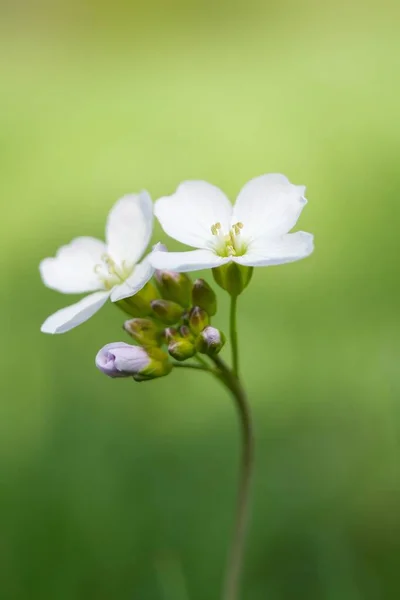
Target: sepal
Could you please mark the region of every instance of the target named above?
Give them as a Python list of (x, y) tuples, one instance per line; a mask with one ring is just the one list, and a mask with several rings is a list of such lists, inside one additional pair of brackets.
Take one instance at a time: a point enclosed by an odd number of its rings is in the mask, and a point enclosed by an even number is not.
[(206, 311), (210, 317), (214, 316), (217, 311), (217, 297), (214, 291), (208, 283), (203, 279), (198, 279), (193, 283), (192, 294), (192, 302), (193, 306), (198, 306)]
[(212, 269), (214, 279), (219, 286), (228, 292), (231, 296), (236, 297), (241, 294), (250, 282), (253, 272), (253, 267), (249, 267), (238, 264), (234, 262), (231, 262), (224, 265)]
[(189, 318), (188, 320), (190, 329), (195, 336), (199, 335), (203, 330), (203, 329), (209, 325), (209, 316), (205, 310), (195, 305), (191, 310), (189, 314)]

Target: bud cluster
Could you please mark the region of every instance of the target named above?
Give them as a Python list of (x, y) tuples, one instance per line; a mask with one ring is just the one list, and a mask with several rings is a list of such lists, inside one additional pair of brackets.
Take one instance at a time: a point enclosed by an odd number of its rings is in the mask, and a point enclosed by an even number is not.
[(137, 381), (144, 381), (169, 374), (173, 366), (171, 359), (180, 362), (193, 358), (198, 352), (215, 358), (225, 344), (225, 336), (217, 329), (211, 326), (211, 318), (217, 313), (217, 298), (215, 292), (205, 280), (197, 279), (193, 284), (188, 274), (157, 270), (154, 276), (154, 281), (150, 282), (137, 294), (118, 303), (119, 307), (132, 317), (124, 323), (123, 329), (133, 338), (136, 345), (131, 345), (121, 342), (107, 345), (97, 354), (96, 363), (101, 371), (112, 377), (121, 377), (132, 376)]

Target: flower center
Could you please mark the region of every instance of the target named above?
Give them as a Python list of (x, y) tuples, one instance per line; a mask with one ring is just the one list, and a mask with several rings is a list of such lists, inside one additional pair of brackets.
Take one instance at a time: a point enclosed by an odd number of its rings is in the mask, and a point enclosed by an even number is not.
[(125, 281), (133, 271), (133, 265), (127, 265), (124, 260), (119, 266), (115, 262), (108, 254), (103, 254), (101, 258), (102, 262), (98, 264), (94, 267), (94, 271), (100, 280), (104, 285), (106, 290), (112, 289), (115, 285), (119, 285)]
[(211, 232), (215, 239), (213, 241), (213, 248), (217, 254), (223, 257), (236, 256), (241, 256), (246, 253), (247, 246), (243, 239), (242, 235), (243, 223), (239, 222), (233, 225), (229, 231), (229, 233), (225, 233), (222, 229), (221, 223), (218, 222), (211, 226)]

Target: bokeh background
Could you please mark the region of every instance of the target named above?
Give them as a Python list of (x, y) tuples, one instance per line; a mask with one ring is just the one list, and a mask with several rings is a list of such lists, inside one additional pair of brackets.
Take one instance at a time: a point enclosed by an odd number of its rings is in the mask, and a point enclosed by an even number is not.
[[(88, 323), (62, 336), (45, 336), (38, 329), (48, 315), (73, 300), (44, 288), (38, 275), (38, 262), (77, 235), (102, 236), (105, 218), (114, 201), (125, 193), (147, 187), (154, 198), (173, 191), (183, 179), (202, 178), (221, 186), (233, 199), (247, 179), (266, 172), (283, 172), (295, 183), (307, 185), (308, 204), (299, 227), (315, 234), (316, 252), (307, 261), (256, 271), (251, 285), (240, 300), (240, 345), (243, 372), (256, 420), (257, 454), (253, 515), (243, 586), (243, 600), (388, 600), (400, 598), (400, 488), (399, 455), (400, 416), (399, 151), (399, 8), (386, 2), (364, 2), (189, 0), (28, 2), (1, 2), (0, 51), (1, 332), (0, 505), (1, 598), (5, 600), (217, 600), (232, 523), (238, 459), (238, 422), (229, 396), (204, 374), (181, 371), (147, 384), (108, 380), (94, 368), (94, 356), (103, 343), (123, 339), (122, 314), (110, 304)], [(227, 300), (222, 292), (217, 325), (227, 328)], [(167, 239), (156, 228), (153, 241)]]

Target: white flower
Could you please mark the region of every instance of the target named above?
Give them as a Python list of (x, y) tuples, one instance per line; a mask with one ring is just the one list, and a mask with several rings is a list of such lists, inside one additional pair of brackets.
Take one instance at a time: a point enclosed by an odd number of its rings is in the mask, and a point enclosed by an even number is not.
[(87, 320), (101, 308), (108, 298), (113, 302), (132, 296), (142, 289), (152, 276), (154, 271), (147, 257), (139, 263), (149, 243), (152, 234), (153, 220), (153, 206), (149, 194), (144, 191), (137, 195), (128, 195), (118, 200), (109, 213), (106, 226), (106, 243), (91, 237), (78, 237), (69, 244), (60, 248), (54, 258), (45, 258), (40, 265), (41, 277), (46, 286), (63, 293), (74, 293), (94, 292), (76, 303), (60, 310), (50, 316), (43, 324), (40, 330), (46, 333), (63, 333), (77, 326)]
[(180, 242), (199, 249), (185, 252), (154, 252), (149, 260), (156, 269), (167, 269), (182, 272), (218, 267), (232, 261), (245, 266), (269, 266), (295, 261), (308, 256), (313, 250), (313, 235), (304, 232), (288, 233), (295, 225), (306, 202), (304, 197), (305, 187), (292, 185), (285, 176), (278, 174), (268, 174), (252, 179), (240, 191), (234, 207), (220, 189), (204, 181), (188, 181), (181, 184), (173, 195), (159, 199), (155, 205), (155, 214), (165, 232)]

